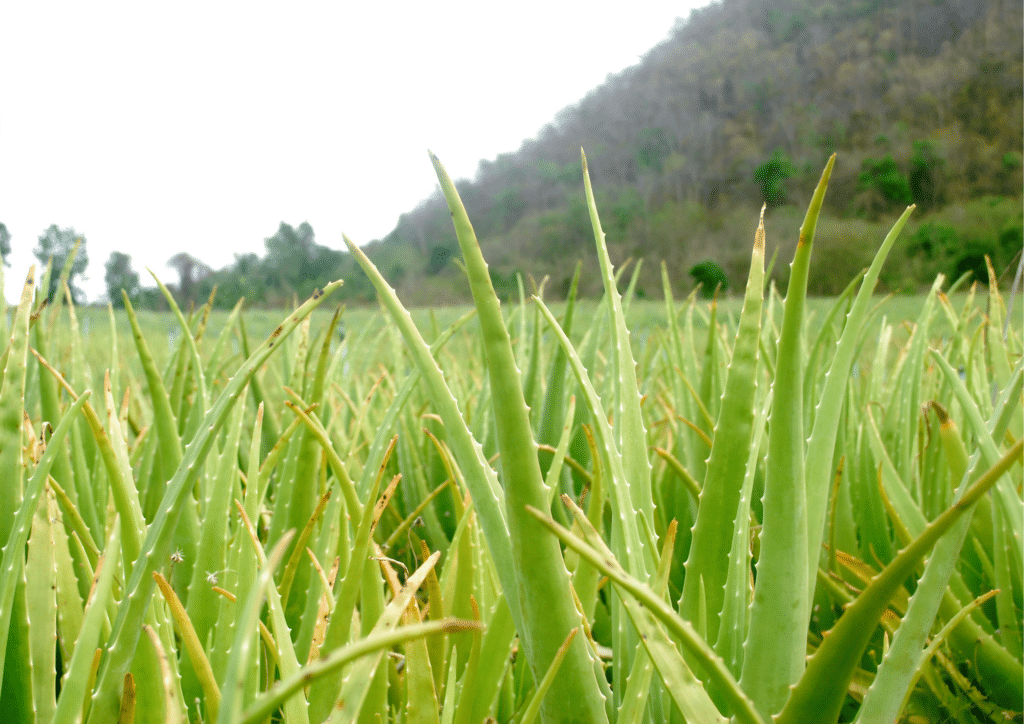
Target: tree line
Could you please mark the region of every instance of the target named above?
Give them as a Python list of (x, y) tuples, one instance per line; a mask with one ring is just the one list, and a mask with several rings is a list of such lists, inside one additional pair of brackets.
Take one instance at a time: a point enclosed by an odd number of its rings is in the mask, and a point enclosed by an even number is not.
[[(282, 221), (276, 232), (264, 240), (266, 253), (262, 256), (255, 253), (236, 254), (232, 264), (217, 271), (187, 252), (179, 252), (167, 260), (167, 265), (177, 273), (177, 281), (164, 283), (181, 308), (196, 307), (212, 299), (214, 307), (231, 309), (243, 298), (251, 306), (275, 307), (291, 305), (295, 299), (304, 299), (323, 285), (355, 270), (355, 263), (348, 254), (316, 243), (312, 226), (306, 221), (295, 227)], [(63, 293), (60, 287), (62, 272), (74, 303), (81, 304), (86, 300), (78, 283), (89, 264), (88, 248), (86, 236), (74, 229), (51, 225), (38, 238), (33, 253), (43, 267), (50, 263), (52, 270), (46, 296), (49, 301)], [(114, 250), (103, 265), (106, 300), (116, 307), (123, 306), (123, 292), (134, 306), (158, 310), (166, 309), (168, 305), (163, 293), (155, 286), (144, 286), (129, 253)], [(11, 235), (5, 224), (0, 223), (0, 256), (6, 266), (11, 249)], [(368, 288), (363, 290), (363, 299), (372, 299), (372, 291)]]

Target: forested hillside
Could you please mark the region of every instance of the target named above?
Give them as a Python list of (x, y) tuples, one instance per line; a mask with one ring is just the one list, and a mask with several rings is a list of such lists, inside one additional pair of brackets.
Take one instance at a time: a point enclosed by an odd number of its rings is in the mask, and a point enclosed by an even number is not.
[[(539, 134), (516, 150), (482, 162), (474, 178), (457, 184), (487, 256), (498, 293), (513, 294), (516, 272), (539, 281), (547, 275), (546, 298), (564, 295), (577, 258), (585, 262), (581, 292), (595, 294), (599, 283), (581, 181), (580, 148), (584, 147), (614, 262), (643, 257), (638, 292), (660, 296), (660, 262), (667, 262), (677, 294), (693, 287), (687, 270), (706, 259), (718, 263), (735, 286), (744, 278), (759, 206), (766, 202), (769, 253), (778, 246), (783, 259), (794, 243), (805, 204), (829, 154), (839, 154), (818, 236), (820, 245), (811, 291), (834, 294), (873, 254), (890, 220), (912, 201), (919, 208), (882, 280), (891, 289), (910, 290), (931, 281), (938, 270), (951, 274), (982, 268), (987, 253), (1002, 272), (1021, 248), (1022, 135), (1022, 4), (1013, 0), (855, 0), (725, 0), (691, 14), (636, 65), (616, 75), (559, 114)], [(365, 248), (408, 304), (460, 301), (469, 292), (455, 263), (458, 247), (447, 209), (439, 193), (402, 216), (392, 233)], [(318, 257), (307, 282), (344, 275), (349, 299), (371, 301), (372, 291), (347, 255), (317, 245), (310, 236), (302, 253)], [(224, 269), (201, 280), (196, 292), (217, 282), (230, 287), (234, 269)], [(784, 283), (788, 265), (779, 263), (774, 276)]]

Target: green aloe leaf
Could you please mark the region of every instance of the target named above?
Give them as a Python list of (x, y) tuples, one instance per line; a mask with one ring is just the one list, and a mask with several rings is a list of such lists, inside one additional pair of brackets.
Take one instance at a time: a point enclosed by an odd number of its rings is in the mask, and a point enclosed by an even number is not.
[(763, 298), (764, 250), (765, 245), (764, 212), (763, 208), (756, 233), (743, 307), (728, 370), (725, 389), (699, 500), (680, 604), (680, 614), (689, 620), (696, 620), (699, 582), (703, 581), (707, 594), (707, 639), (713, 641), (718, 637), (720, 615), (723, 608), (726, 594), (725, 584), (730, 569), (729, 559), (734, 527), (747, 516), (737, 508), (745, 479), (754, 421), (758, 358)]
[(863, 651), (894, 594), (941, 537), (994, 485), (1013, 464), (1021, 461), (1024, 440), (1019, 440), (1005, 455), (973, 484), (955, 504), (936, 519), (880, 573), (848, 607), (814, 654), (809, 658), (806, 671), (796, 686), (776, 720), (780, 724), (831, 724), (837, 720), (850, 682)]
[(24, 563), (24, 548), (29, 536), (32, 521), (52, 465), (78, 413), (86, 403), (91, 393), (87, 390), (69, 408), (53, 433), (26, 487), (24, 495), (17, 509), (3, 549), (2, 563), (0, 563), (0, 680), (4, 672), (15, 592), (19, 584)]
[[(465, 263), (481, 329), (506, 498), (505, 502), (522, 623), (519, 636), (535, 676), (539, 679), (549, 667), (567, 633), (580, 624), (580, 615), (574, 604), (559, 546), (551, 537), (541, 535), (537, 522), (525, 512), (526, 506), (545, 508), (548, 498), (538, 460), (538, 450), (511, 341), (487, 267), (468, 216), (451, 179), (435, 155), (430, 156), (449, 207)], [(541, 709), (547, 722), (570, 722), (579, 718), (596, 723), (605, 719), (604, 703), (595, 678), (593, 663), (582, 640), (572, 645), (556, 679), (559, 697), (547, 697)], [(637, 413), (639, 409), (639, 395), (635, 393)], [(646, 460), (646, 446), (639, 439)]]
[(199, 470), (213, 446), (235, 403), (250, 379), (302, 320), (343, 282), (337, 281), (327, 285), (292, 313), (249, 358), (227, 384), (207, 415), (205, 423), (184, 451), (182, 462), (168, 486), (156, 516), (147, 531), (140, 556), (133, 567), (117, 617), (113, 624), (108, 652), (100, 671), (90, 716), (95, 721), (108, 721), (117, 716), (120, 688), (133, 656), (155, 585), (151, 574), (168, 559), (174, 530), (181, 511), (196, 481)]
[(530, 512), (550, 531), (581, 556), (604, 573), (624, 592), (641, 605), (632, 608), (645, 633), (658, 636), (653, 659), (664, 662), (664, 670), (659, 669), (659, 674), (681, 688), (669, 691), (674, 696), (684, 697), (701, 711), (710, 712), (715, 709), (699, 681), (695, 679), (682, 658), (672, 654), (673, 642), (661, 638), (643, 611), (649, 612), (698, 664), (721, 690), (737, 721), (752, 724), (764, 722), (727, 667), (689, 622), (685, 620), (661, 597), (646, 584), (633, 577), (622, 567), (586, 518), (585, 514), (568, 498), (562, 498), (585, 534), (585, 540), (556, 523), (550, 516), (531, 508)]
[(807, 624), (810, 618), (812, 590), (808, 581), (808, 531), (803, 404), (803, 345), (802, 330), (811, 252), (817, 220), (835, 160), (834, 154), (826, 166), (807, 211), (792, 264), (775, 369), (773, 402), (769, 420), (768, 457), (763, 504), (761, 544), (747, 639), (745, 643), (741, 684), (765, 718), (781, 710), (792, 685), (800, 679), (805, 665)]

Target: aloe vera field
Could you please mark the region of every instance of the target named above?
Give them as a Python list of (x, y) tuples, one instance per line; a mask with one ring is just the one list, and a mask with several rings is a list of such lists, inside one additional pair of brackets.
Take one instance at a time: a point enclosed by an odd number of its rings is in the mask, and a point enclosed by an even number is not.
[(5, 320), (0, 401), (0, 720), (7, 722), (401, 723), (410, 724), (650, 723), (1020, 722), (1024, 708), (1022, 439), (1024, 435), (1021, 293), (1000, 288), (990, 264), (988, 285), (940, 277), (911, 307), (873, 293), (881, 270), (913, 207), (897, 220), (871, 263), (837, 299), (807, 298), (816, 222), (835, 158), (829, 159), (806, 213), (784, 291), (767, 282), (769, 221), (751, 219), (751, 264), (745, 292), (721, 302), (673, 298), (671, 270), (663, 267), (665, 302), (636, 302), (629, 269), (612, 268), (583, 157), (583, 182), (605, 294), (600, 301), (545, 305), (542, 285), (511, 305), (499, 302), (472, 226), (449, 175), (431, 154), (458, 238), (473, 308), (409, 311), (355, 243), (344, 241), (378, 292), (379, 311), (333, 309), (338, 280), (268, 324), (265, 312), (180, 311), (164, 287), (173, 314), (77, 308), (66, 300), (45, 306), (33, 271)]

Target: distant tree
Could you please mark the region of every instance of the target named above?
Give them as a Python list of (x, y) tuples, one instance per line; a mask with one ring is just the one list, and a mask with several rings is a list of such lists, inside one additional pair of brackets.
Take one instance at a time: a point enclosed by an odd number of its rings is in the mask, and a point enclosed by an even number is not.
[(89, 263), (86, 247), (86, 238), (71, 228), (61, 229), (54, 223), (38, 239), (38, 243), (33, 252), (42, 265), (46, 265), (52, 258), (52, 271), (46, 298), (52, 302), (60, 289), (60, 276), (67, 266), (67, 281), (75, 304), (79, 303), (85, 299), (75, 283), (77, 277), (83, 274)]
[(265, 240), (267, 255), (262, 266), (267, 287), (278, 292), (278, 296), (306, 298), (316, 289), (336, 277), (344, 255), (340, 251), (316, 244), (314, 231), (308, 222), (303, 222), (296, 228), (282, 221), (276, 233)]
[(911, 187), (906, 176), (901, 172), (891, 154), (882, 159), (865, 158), (862, 164), (862, 171), (859, 177), (859, 182), (862, 189), (869, 189), (876, 190), (889, 202), (893, 204), (905, 205), (910, 203), (912, 199)]
[(131, 256), (120, 251), (112, 251), (105, 264), (105, 282), (108, 298), (114, 307), (122, 307), (124, 304), (121, 292), (124, 291), (132, 302), (136, 300), (140, 292), (140, 276), (131, 266)]
[(316, 245), (314, 232), (309, 222), (304, 222), (295, 227), (282, 221), (274, 235), (265, 239), (265, 245), (267, 253), (264, 266), (268, 286), (288, 293), (299, 294), (299, 287), (303, 286), (308, 266)]
[(0, 258), (4, 266), (10, 266), (10, 264), (7, 260), (7, 258), (11, 252), (11, 245), (10, 243), (11, 235), (5, 224), (0, 223)]
[(936, 144), (927, 140), (918, 140), (913, 142), (913, 152), (910, 163), (910, 171), (908, 180), (911, 197), (916, 205), (923, 210), (928, 210), (935, 206), (941, 201), (940, 192), (941, 170), (945, 163), (944, 159), (940, 156)]
[(186, 252), (180, 252), (169, 259), (166, 264), (179, 274), (179, 283), (177, 288), (179, 305), (191, 304), (195, 306), (196, 284), (200, 278), (208, 275), (211, 271), (210, 267)]
[(777, 149), (771, 158), (755, 170), (753, 176), (754, 180), (760, 184), (763, 200), (770, 206), (778, 206), (786, 203), (787, 193), (784, 181), (796, 172), (789, 158), (782, 149)]

